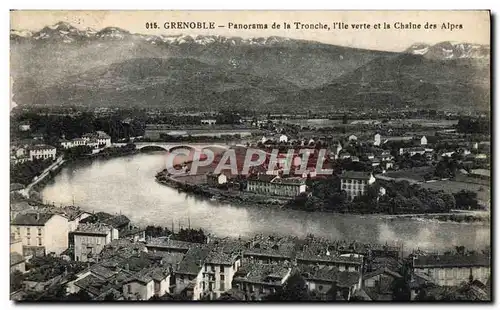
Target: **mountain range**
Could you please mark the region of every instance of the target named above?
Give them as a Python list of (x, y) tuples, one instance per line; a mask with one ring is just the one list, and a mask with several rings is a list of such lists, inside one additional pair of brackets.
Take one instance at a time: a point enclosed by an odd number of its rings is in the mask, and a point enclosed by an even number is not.
[(13, 91), (16, 104), (53, 104), (110, 105), (125, 106), (136, 105), (177, 109), (218, 109), (230, 107), (252, 107), (259, 110), (324, 109), (357, 107), (372, 108), (390, 108), (406, 106), (447, 108), (457, 106), (489, 108), (489, 60), (490, 46), (462, 43), (443, 42), (435, 45), (415, 44), (402, 53), (367, 50), (338, 46), (317, 42), (278, 37), (242, 39), (238, 37), (178, 35), (174, 36), (134, 34), (116, 27), (108, 27), (98, 31), (90, 28), (79, 29), (67, 23), (61, 22), (36, 32), (11, 30), (11, 76), (14, 81)]

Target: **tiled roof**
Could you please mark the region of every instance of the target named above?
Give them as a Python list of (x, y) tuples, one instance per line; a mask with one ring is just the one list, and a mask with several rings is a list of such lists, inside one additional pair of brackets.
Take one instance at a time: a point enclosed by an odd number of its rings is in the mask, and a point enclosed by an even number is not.
[(369, 172), (351, 171), (344, 171), (346, 172), (342, 173), (341, 178), (346, 179), (354, 179), (369, 180), (371, 176), (371, 173)]
[(43, 226), (56, 214), (50, 213), (26, 213), (22, 214), (18, 214), (12, 222), (12, 225), (35, 226)]
[(124, 215), (116, 215), (118, 216), (114, 216), (105, 220), (103, 220), (103, 222), (112, 226), (115, 228), (118, 228), (129, 224), (130, 223), (130, 219)]
[(107, 235), (110, 231), (112, 228), (108, 225), (101, 223), (82, 223), (84, 224), (79, 224), (77, 228), (74, 232), (75, 234), (78, 233), (85, 233), (98, 234)]
[(175, 273), (186, 274), (197, 275), (201, 269), (210, 251), (209, 247), (202, 246), (190, 248), (186, 254), (185, 254), (184, 258), (180, 263)]
[(149, 247), (156, 247), (174, 249), (188, 250), (193, 247), (197, 246), (197, 244), (195, 243), (169, 239), (168, 237), (160, 237), (156, 238), (152, 238), (148, 240), (146, 246)]
[(260, 174), (258, 175), (253, 175), (248, 178), (249, 181), (265, 182), (268, 183), (275, 179), (277, 177), (273, 175)]
[(420, 256), (415, 259), (413, 263), (414, 267), (418, 268), (441, 267), (460, 267), (479, 266), (490, 267), (490, 259), (488, 256), (477, 254), (474, 255), (436, 255)]
[(287, 274), (290, 270), (289, 268), (281, 265), (268, 264), (264, 264), (248, 261), (235, 273), (233, 280), (240, 281), (256, 283), (264, 283), (277, 285), (281, 285), (281, 281)]
[(28, 146), (28, 150), (48, 150), (57, 149), (53, 146), (42, 144), (35, 144), (37, 145), (32, 145)]
[(365, 274), (364, 276), (363, 274), (363, 279), (368, 279), (375, 276), (383, 274), (387, 274), (390, 275), (395, 278), (401, 278), (402, 276), (397, 272), (391, 270), (387, 268), (380, 268), (378, 269), (373, 271)]
[(327, 267), (319, 268), (307, 266), (301, 266), (299, 269), (301, 270), (304, 277), (308, 280), (312, 280), (330, 282), (336, 282), (339, 287), (349, 287), (354, 285), (359, 282), (361, 275), (359, 272), (341, 271), (335, 267)]

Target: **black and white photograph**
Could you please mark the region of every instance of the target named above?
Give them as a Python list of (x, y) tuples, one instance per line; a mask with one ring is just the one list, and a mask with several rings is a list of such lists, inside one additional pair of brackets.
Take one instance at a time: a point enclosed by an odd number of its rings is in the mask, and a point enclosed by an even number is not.
[(122, 11), (10, 10), (10, 98), (10, 214), (10, 299), (19, 302), (240, 302), (248, 303), (277, 302), (492, 302), (492, 293), (491, 89), (490, 10), (449, 11)]

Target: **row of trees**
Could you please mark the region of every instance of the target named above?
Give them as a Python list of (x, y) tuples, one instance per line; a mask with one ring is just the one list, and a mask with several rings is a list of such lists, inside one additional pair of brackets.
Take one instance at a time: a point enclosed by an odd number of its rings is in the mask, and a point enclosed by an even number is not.
[(206, 243), (208, 237), (202, 229), (181, 228), (175, 233), (166, 227), (157, 226), (153, 226), (149, 225), (151, 226), (147, 226), (145, 231), (146, 237), (154, 237), (152, 238), (158, 237), (171, 236), (171, 239), (189, 242), (198, 243)]
[(30, 184), (33, 180), (33, 178), (39, 175), (47, 168), (51, 165), (53, 161), (49, 158), (50, 159), (36, 159), (32, 161), (29, 161), (22, 163), (11, 165), (10, 170), (10, 183), (19, 183), (25, 185)]

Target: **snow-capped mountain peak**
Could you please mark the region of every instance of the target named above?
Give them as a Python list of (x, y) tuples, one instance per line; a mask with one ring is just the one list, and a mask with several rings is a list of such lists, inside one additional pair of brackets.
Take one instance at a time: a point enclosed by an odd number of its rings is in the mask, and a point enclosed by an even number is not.
[(446, 41), (432, 45), (421, 43), (412, 44), (405, 52), (417, 55), (421, 55), (427, 58), (444, 60), (449, 59), (471, 58), (472, 59), (482, 59), (489, 58), (490, 52), (490, 47), (487, 45), (474, 44), (462, 42), (454, 42)]

